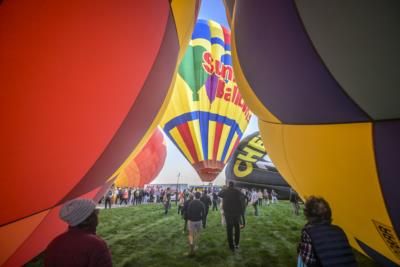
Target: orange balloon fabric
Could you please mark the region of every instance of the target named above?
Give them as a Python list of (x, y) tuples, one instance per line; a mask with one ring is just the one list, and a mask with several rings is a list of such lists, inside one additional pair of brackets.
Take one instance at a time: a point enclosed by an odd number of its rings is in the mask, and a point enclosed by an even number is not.
[[(42, 246), (23, 246), (46, 221), (52, 211), (68, 200), (101, 190), (106, 180), (110, 178), (152, 128), (159, 116), (160, 108), (166, 99), (174, 76), (180, 51), (180, 44), (187, 44), (197, 15), (198, 0), (182, 1), (177, 0), (115, 1), (65, 1), (20, 1), (2, 0), (0, 6), (0, 116), (3, 127), (0, 136), (2, 178), (0, 182), (0, 195), (10, 204), (4, 206), (0, 214), (0, 241), (11, 233), (6, 229), (13, 229), (15, 240), (1, 245), (0, 265), (12, 266), (24, 264), (29, 257), (38, 254), (58, 231), (56, 224), (47, 224), (55, 232), (42, 237)], [(22, 227), (13, 227), (20, 224), (29, 225), (29, 231)], [(12, 257), (18, 254), (19, 261)]]
[(119, 175), (115, 182), (116, 186), (121, 187), (142, 187), (146, 184), (151, 183), (161, 170), (164, 164), (166, 157), (166, 146), (163, 134), (159, 129), (156, 129), (152, 136), (147, 143), (139, 153), (124, 169)]

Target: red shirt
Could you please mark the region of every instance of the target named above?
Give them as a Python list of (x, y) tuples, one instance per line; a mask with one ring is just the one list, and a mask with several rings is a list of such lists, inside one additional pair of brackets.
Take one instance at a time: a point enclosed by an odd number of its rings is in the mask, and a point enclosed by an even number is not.
[(84, 267), (88, 266), (92, 267), (111, 267), (112, 265), (111, 254), (104, 240), (94, 234), (82, 229), (76, 228), (70, 228), (68, 231), (60, 235), (53, 240), (46, 249), (44, 262), (46, 267), (65, 266)]

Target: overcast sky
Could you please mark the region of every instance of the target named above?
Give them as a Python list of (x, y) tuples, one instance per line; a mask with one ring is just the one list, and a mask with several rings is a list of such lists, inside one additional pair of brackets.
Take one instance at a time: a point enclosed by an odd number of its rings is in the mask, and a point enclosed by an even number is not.
[[(177, 178), (179, 172), (181, 174), (179, 181), (180, 183), (195, 184), (203, 184), (196, 172), (190, 164), (164, 133), (164, 135), (167, 145), (167, 157), (164, 166), (160, 173), (152, 183), (161, 184), (173, 184), (177, 183)], [(229, 28), (226, 17), (226, 15), (222, 0), (203, 0), (199, 14), (199, 19), (211, 19)], [(258, 130), (258, 125), (257, 118), (253, 115), (247, 128), (243, 136), (244, 137)], [(225, 171), (222, 171), (213, 183), (220, 185), (225, 184)]]

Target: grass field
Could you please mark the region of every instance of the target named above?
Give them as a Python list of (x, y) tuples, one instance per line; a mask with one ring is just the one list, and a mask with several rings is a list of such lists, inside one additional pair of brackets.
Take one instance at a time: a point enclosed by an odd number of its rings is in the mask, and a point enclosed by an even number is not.
[[(177, 209), (174, 202), (169, 214), (165, 216), (161, 204), (152, 204), (133, 207), (104, 210), (100, 211), (100, 222), (97, 233), (108, 242), (112, 252), (114, 266), (133, 266), (137, 267), (144, 266), (205, 266), (209, 267), (218, 266), (260, 266), (283, 267), (296, 266), (296, 249), (300, 235), (300, 231), (305, 222), (303, 216), (296, 216), (292, 214), (291, 207), (288, 201), (266, 207), (261, 207), (259, 217), (253, 216), (253, 207), (247, 207), (247, 225), (241, 233), (240, 250), (233, 255), (228, 248), (225, 227), (221, 226), (219, 212), (210, 211), (207, 228), (202, 231), (200, 238), (198, 251), (194, 257), (184, 256), (188, 252), (187, 235), (183, 233), (183, 221), (177, 213)], [(379, 267), (362, 255), (357, 253), (357, 258), (360, 267)], [(41, 266), (40, 260), (28, 265), (29, 266)]]

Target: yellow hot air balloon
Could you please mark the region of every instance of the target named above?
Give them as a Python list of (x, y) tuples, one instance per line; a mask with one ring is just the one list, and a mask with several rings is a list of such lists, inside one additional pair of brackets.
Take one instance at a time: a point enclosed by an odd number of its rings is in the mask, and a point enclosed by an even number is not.
[(236, 84), (231, 62), (230, 31), (214, 21), (199, 20), (192, 35), (192, 39), (179, 68), (170, 103), (162, 120), (161, 126), (165, 132), (196, 170), (203, 181), (212, 181), (219, 174), (237, 146), (247, 126), (251, 116), (251, 112), (243, 100)]
[(286, 180), (303, 196), (319, 195), (328, 200), (332, 207), (334, 222), (344, 229), (353, 247), (368, 255), (386, 267), (400, 266), (400, 172), (398, 167), (400, 146), (400, 83), (399, 74), (400, 48), (399, 28), (400, 24), (399, 5), (397, 1), (339, 1), (315, 1), (263, 0), (253, 1), (238, 0), (226, 2), (232, 22), (232, 48), (235, 72), (243, 96), (258, 117), (261, 134), (266, 148), (272, 160)]

